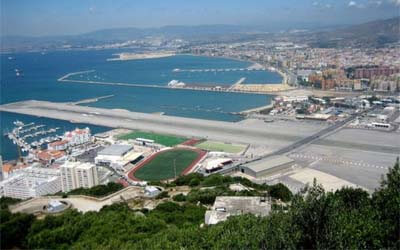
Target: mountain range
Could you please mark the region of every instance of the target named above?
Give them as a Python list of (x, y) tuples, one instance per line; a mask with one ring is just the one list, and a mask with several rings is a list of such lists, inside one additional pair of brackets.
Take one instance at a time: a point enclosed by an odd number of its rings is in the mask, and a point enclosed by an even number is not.
[(230, 41), (273, 37), (277, 38), (285, 34), (291, 34), (290, 37), (308, 43), (313, 46), (318, 47), (326, 47), (349, 46), (361, 47), (366, 46), (381, 46), (387, 43), (399, 41), (399, 28), (400, 18), (396, 17), (390, 19), (374, 21), (362, 24), (342, 27), (329, 27), (310, 30), (304, 30), (301, 32), (270, 32), (272, 28), (264, 26), (213, 25), (185, 26), (166, 26), (159, 28), (124, 28), (104, 29), (77, 35), (35, 37), (21, 36), (11, 36), (1, 37), (1, 50), (4, 51), (60, 48), (64, 45), (70, 45), (74, 47), (81, 47), (132, 40), (144, 39), (149, 37), (171, 39), (183, 39), (192, 42), (199, 42)]
[(360, 47), (379, 47), (389, 43), (398, 42), (400, 39), (400, 17), (397, 17), (389, 19), (373, 21), (361, 24), (338, 29), (333, 31), (313, 33), (310, 39), (312, 40), (311, 45), (318, 47), (341, 47), (345, 46)]

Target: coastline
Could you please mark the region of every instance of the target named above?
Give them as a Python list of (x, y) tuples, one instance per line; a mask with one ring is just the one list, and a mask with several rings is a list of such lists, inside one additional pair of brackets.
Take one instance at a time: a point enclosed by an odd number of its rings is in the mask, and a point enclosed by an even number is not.
[(275, 68), (274, 67), (275, 71), (269, 70), (265, 65), (264, 67), (261, 63), (249, 60), (242, 59), (233, 57), (223, 56), (216, 56), (204, 55), (188, 53), (184, 53), (175, 55), (186, 55), (200, 57), (204, 57), (217, 58), (233, 60), (242, 62), (251, 63), (251, 65), (246, 68), (250, 68), (255, 65), (260, 65), (263, 69), (264, 70), (273, 73), (278, 73), (282, 78), (282, 82), (280, 83), (267, 83), (269, 82), (263, 83), (264, 85), (273, 84), (285, 84), (287, 80), (287, 75), (279, 69)]
[(175, 52), (171, 52), (145, 53), (134, 53), (125, 52), (121, 53), (113, 54), (119, 56), (116, 58), (108, 58), (107, 61), (120, 61), (135, 60), (150, 59), (154, 59), (168, 57), (175, 56), (176, 54)]
[[(123, 59), (124, 60), (138, 60), (144, 58), (150, 59), (162, 57), (183, 55), (199, 57), (219, 58), (243, 62), (250, 64), (245, 68), (253, 68), (262, 69), (274, 73), (280, 74), (282, 77), (282, 83), (250, 84), (243, 84), (239, 81), (225, 88), (218, 87), (217, 84), (214, 86), (205, 86), (191, 85), (179, 87), (161, 86), (157, 85), (137, 84), (132, 83), (110, 82), (76, 80), (68, 79), (68, 76), (70, 76), (81, 73), (91, 72), (93, 71), (85, 71), (73, 73), (70, 73), (58, 79), (61, 82), (72, 82), (89, 84), (110, 85), (121, 86), (138, 87), (159, 88), (163, 88), (179, 90), (189, 90), (219, 92), (227, 92), (248, 94), (277, 95), (278, 91), (280, 93), (296, 89), (286, 84), (287, 78), (286, 74), (279, 69), (271, 70), (267, 67), (257, 62), (230, 57), (216, 56), (210, 56), (187, 53), (181, 54), (163, 53), (138, 54), (133, 53), (131, 58)], [(266, 107), (266, 105), (261, 105), (263, 106), (253, 108), (248, 110), (238, 111), (238, 114), (251, 110), (253, 112)], [(112, 60), (121, 60), (119, 57)], [(125, 53), (121, 53), (120, 56)]]

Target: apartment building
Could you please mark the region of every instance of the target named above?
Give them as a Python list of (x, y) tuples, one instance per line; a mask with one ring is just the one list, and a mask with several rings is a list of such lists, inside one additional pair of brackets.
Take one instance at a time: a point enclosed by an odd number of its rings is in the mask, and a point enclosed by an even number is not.
[(61, 188), (63, 192), (67, 192), (74, 189), (81, 188), (89, 188), (95, 186), (99, 184), (97, 168), (94, 164), (89, 163), (75, 162), (67, 161), (60, 167), (61, 173)]
[(35, 167), (27, 167), (27, 168), (19, 170), (18, 173), (1, 182), (2, 190), (4, 196), (21, 199), (26, 199), (32, 197), (36, 197), (56, 193), (61, 191), (60, 172), (58, 169), (54, 169)]

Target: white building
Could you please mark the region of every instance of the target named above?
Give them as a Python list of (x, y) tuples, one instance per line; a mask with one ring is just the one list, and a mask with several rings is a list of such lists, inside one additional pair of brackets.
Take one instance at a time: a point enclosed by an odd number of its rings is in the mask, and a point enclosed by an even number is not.
[(60, 171), (57, 169), (42, 168), (34, 167), (28, 167), (21, 170), (15, 175), (11, 177), (6, 180), (2, 181), (3, 191), (4, 196), (21, 199), (26, 199), (32, 197), (36, 197), (59, 192), (61, 190)]
[(60, 167), (61, 175), (61, 188), (63, 192), (67, 192), (79, 188), (89, 188), (98, 185), (99, 183), (97, 168), (94, 164), (89, 163), (73, 162), (67, 161)]
[(223, 167), (232, 163), (233, 162), (231, 158), (215, 158), (217, 159), (212, 159), (206, 162), (205, 169), (207, 173), (210, 173), (214, 171), (222, 169)]
[(134, 151), (133, 146), (129, 145), (118, 144), (114, 144), (98, 152), (97, 156), (95, 160), (96, 165), (108, 166), (113, 168), (117, 170), (125, 171), (124, 166), (142, 156), (143, 153)]
[(82, 129), (76, 128), (76, 129), (72, 131), (66, 132), (64, 136), (64, 140), (68, 141), (69, 145), (72, 146), (78, 145), (92, 141), (91, 140), (91, 133), (89, 128), (87, 127), (88, 128)]
[(145, 195), (149, 197), (155, 197), (162, 192), (156, 187), (154, 186), (146, 186), (145, 189)]

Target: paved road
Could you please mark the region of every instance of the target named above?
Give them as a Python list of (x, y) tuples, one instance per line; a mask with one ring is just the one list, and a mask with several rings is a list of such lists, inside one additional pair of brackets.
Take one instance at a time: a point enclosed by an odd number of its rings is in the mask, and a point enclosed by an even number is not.
[(345, 119), (341, 121), (335, 123), (331, 126), (324, 129), (312, 135), (277, 150), (273, 152), (252, 160), (240, 162), (227, 168), (225, 168), (217, 172), (222, 174), (231, 172), (238, 169), (242, 165), (257, 161), (261, 161), (273, 156), (280, 155), (288, 153), (305, 145), (313, 142), (330, 133), (340, 129), (344, 127), (348, 123), (355, 119), (359, 114), (353, 114)]
[(271, 156), (284, 154), (294, 150), (302, 146), (310, 143), (332, 132), (342, 128), (343, 127), (348, 123), (356, 118), (358, 114), (354, 114), (341, 121), (335, 123), (331, 126), (320, 131), (315, 134), (305, 138), (290, 145), (280, 149), (270, 154), (264, 156), (264, 158), (270, 157)]

